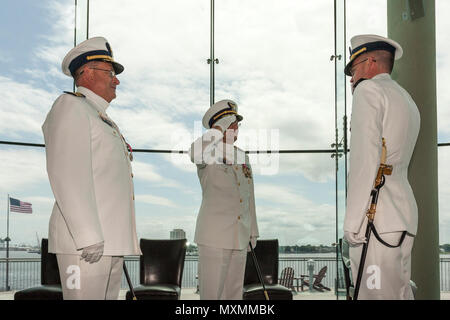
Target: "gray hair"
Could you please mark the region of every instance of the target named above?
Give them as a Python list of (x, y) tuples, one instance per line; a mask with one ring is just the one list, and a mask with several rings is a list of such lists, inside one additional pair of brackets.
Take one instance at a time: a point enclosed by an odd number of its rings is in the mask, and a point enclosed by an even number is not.
[(96, 61), (91, 61), (86, 63), (76, 70), (73, 76), (75, 81), (75, 83), (78, 87), (79, 84), (79, 82), (82, 78), (82, 74), (83, 75), (86, 68), (92, 67), (96, 67), (98, 64), (98, 62)]
[(383, 50), (377, 50), (370, 53), (376, 58), (376, 59), (383, 68), (387, 70), (389, 74), (392, 72), (394, 64), (394, 55), (391, 53), (387, 51)]

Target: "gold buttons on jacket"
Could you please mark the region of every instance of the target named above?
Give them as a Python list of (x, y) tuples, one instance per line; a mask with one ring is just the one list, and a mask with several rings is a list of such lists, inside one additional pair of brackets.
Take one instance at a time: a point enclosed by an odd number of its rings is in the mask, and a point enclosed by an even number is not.
[(244, 202), (242, 201), (244, 200), (240, 199), (240, 203)]

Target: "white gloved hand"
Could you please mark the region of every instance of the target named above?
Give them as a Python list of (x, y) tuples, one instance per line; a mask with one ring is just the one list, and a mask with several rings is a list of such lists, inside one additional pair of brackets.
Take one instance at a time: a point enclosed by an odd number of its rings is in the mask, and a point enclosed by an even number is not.
[(213, 126), (219, 126), (221, 129), (222, 133), (226, 133), (225, 132), (231, 124), (237, 120), (236, 116), (234, 115), (230, 115), (232, 116), (226, 116), (220, 119), (216, 122), (215, 122)]
[[(250, 237), (250, 242), (252, 246), (253, 249), (255, 249), (257, 242), (257, 238), (255, 237)], [(247, 249), (247, 252), (250, 252), (251, 251), (250, 244)]]
[(93, 263), (99, 261), (103, 254), (104, 248), (104, 242), (102, 242), (83, 248), (83, 250), (81, 256), (82, 260), (84, 258), (86, 262)]
[(344, 237), (347, 241), (350, 247), (351, 246), (356, 246), (360, 244), (366, 243), (367, 240), (366, 239), (363, 235), (363, 237), (361, 237), (357, 235), (359, 234), (346, 231), (344, 231)]

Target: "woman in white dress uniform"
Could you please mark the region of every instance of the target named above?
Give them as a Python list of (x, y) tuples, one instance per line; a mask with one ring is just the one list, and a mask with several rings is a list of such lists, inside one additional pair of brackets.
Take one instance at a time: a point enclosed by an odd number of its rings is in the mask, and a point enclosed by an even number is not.
[(237, 114), (237, 106), (232, 100), (221, 100), (210, 107), (203, 118), (203, 125), (207, 129), (206, 133), (192, 144), (189, 152), (191, 159), (197, 166), (197, 171), (202, 189), (202, 203), (198, 215), (194, 240), (197, 244), (199, 249), (199, 281), (200, 299), (213, 300), (242, 300), (244, 275), (249, 241), (254, 246), (259, 235), (256, 218), (253, 176), (248, 157), (243, 150), (233, 146), (238, 134), (238, 123), (243, 117)]

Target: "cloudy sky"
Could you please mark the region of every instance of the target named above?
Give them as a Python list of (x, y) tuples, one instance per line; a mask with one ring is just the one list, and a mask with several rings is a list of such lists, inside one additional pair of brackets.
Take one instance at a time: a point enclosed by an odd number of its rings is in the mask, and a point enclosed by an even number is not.
[[(329, 60), (334, 51), (333, 1), (216, 0), (215, 31), (215, 54), (219, 61), (215, 71), (215, 101), (229, 97), (237, 102), (244, 121), (240, 131), (239, 145), (246, 150), (266, 149), (329, 149), (334, 140), (334, 63)], [(104, 36), (111, 43), (115, 58), (125, 66), (125, 72), (118, 77), (121, 83), (108, 113), (116, 122), (134, 148), (186, 150), (192, 141), (201, 134), (199, 122), (209, 105), (209, 65), (205, 62), (209, 55), (210, 0), (132, 1), (90, 0), (89, 37)], [(72, 90), (72, 80), (60, 72), (60, 64), (65, 54), (73, 45), (75, 18), (74, 0), (49, 1), (13, 0), (4, 2), (0, 17), (2, 43), (0, 47), (0, 88), (3, 98), (0, 102), (0, 140), (43, 143), (41, 126), (53, 102), (63, 90)], [(281, 244), (330, 244), (335, 241), (335, 162), (326, 154), (285, 154), (270, 156), (252, 156), (258, 220), (261, 238), (278, 238)], [(144, 238), (168, 238), (171, 229), (180, 228), (186, 230), (188, 241), (193, 241), (196, 216), (201, 202), (201, 192), (195, 168), (184, 155), (137, 153), (134, 162), (138, 236)], [(7, 195), (33, 203), (34, 215), (11, 214), (11, 237), (14, 243), (35, 243), (36, 233), (41, 237), (46, 237), (53, 200), (45, 168), (45, 153), (43, 148), (29, 148), (0, 145), (0, 208), (6, 209)], [(450, 80), (449, 35), (441, 31), (450, 29), (450, 22), (440, 19), (439, 12), (450, 10), (449, 1), (437, 0), (437, 42), (439, 142), (450, 142), (450, 106), (450, 92), (445, 89)], [(347, 0), (347, 39), (358, 33), (387, 34), (385, 0)], [(450, 150), (439, 149), (440, 243), (450, 243), (450, 194), (447, 182), (450, 172), (443, 163), (450, 159)], [(0, 217), (0, 238), (6, 234), (6, 211)]]

